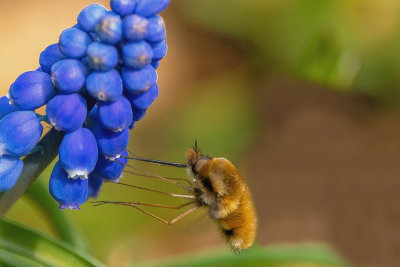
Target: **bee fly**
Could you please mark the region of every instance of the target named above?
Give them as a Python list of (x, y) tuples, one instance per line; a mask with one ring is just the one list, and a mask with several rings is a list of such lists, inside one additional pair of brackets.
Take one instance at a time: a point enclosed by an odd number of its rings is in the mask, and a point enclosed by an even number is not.
[[(149, 172), (141, 170), (128, 164), (126, 166), (145, 172), (148, 176), (165, 180), (173, 183), (187, 190), (191, 194), (185, 195), (168, 193), (126, 184), (120, 183), (124, 185), (177, 197), (191, 199), (191, 200), (177, 207), (158, 204), (149, 204), (133, 202), (99, 201), (94, 201), (94, 205), (111, 204), (115, 204), (131, 206), (162, 222), (170, 225), (176, 222), (185, 216), (196, 210), (200, 207), (207, 207), (210, 216), (218, 225), (226, 241), (236, 253), (251, 246), (254, 242), (256, 234), (257, 224), (257, 217), (248, 186), (243, 178), (235, 166), (231, 162), (224, 158), (214, 158), (202, 154), (195, 143), (195, 147), (186, 151), (186, 164), (155, 160), (136, 157), (128, 157), (129, 159), (154, 163), (182, 168), (186, 168), (191, 178), (190, 187), (175, 181), (176, 179), (159, 176)], [(138, 206), (146, 206), (179, 209), (191, 205), (193, 206), (171, 221), (167, 221), (143, 209)]]

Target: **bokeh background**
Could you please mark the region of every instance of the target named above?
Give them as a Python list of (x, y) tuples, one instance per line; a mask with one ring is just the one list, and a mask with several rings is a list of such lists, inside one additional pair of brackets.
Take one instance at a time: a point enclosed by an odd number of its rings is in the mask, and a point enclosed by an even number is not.
[[(160, 96), (141, 122), (137, 123), (130, 142), (130, 149), (141, 156), (180, 162), (184, 160), (184, 151), (197, 140), (202, 150), (211, 155), (227, 157), (237, 165), (249, 183), (259, 216), (258, 243), (262, 245), (314, 242), (328, 244), (356, 266), (396, 266), (400, 261), (400, 74), (400, 2), (396, 0), (181, 0), (172, 0), (169, 9), (163, 13), (167, 28), (169, 50), (159, 69)], [(166, 226), (132, 209), (114, 206), (93, 207), (86, 203), (80, 211), (63, 211), (79, 232), (91, 254), (111, 267), (179, 255), (190, 252), (218, 249), (224, 246), (216, 227), (203, 209), (173, 226)], [(0, 91), (6, 93), (11, 83), (23, 72), (37, 68), (39, 55), (46, 46), (56, 42), (61, 31), (75, 24), (78, 12), (91, 1), (66, 0), (16, 1), (0, 1)], [(24, 197), (8, 212), (8, 217), (48, 233), (56, 234), (40, 209), (28, 197)], [(107, 183), (103, 188), (100, 199), (180, 204), (176, 200)], [(180, 190), (165, 183), (126, 174), (123, 182), (176, 192)], [(184, 177), (185, 171), (147, 165), (141, 167), (166, 176)], [(165, 218), (174, 218), (175, 211), (153, 210)], [(39, 183), (47, 184), (49, 172), (41, 176)], [(107, 7), (107, 1), (97, 1)]]

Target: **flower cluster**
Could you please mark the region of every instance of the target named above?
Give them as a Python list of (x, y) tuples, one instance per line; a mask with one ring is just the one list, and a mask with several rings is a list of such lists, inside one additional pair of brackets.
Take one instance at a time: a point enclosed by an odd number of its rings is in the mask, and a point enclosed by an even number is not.
[(76, 25), (63, 31), (57, 44), (50, 45), (40, 55), (40, 68), (35, 71), (28, 71), (19, 76), (11, 86), (7, 97), (0, 98), (0, 179), (0, 191), (8, 190), (13, 187), (22, 170), (23, 163), (20, 158), (34, 149), (42, 134), (43, 128), (34, 110), (46, 104), (47, 122), (56, 130), (66, 132), (59, 148), (59, 160), (55, 165), (49, 180), (50, 193), (59, 203), (61, 208), (75, 209), (85, 202), (88, 196), (95, 198), (104, 179), (116, 181), (121, 177), (127, 154), (129, 131), (145, 114), (149, 107), (158, 96), (157, 75), (156, 70), (167, 49), (164, 21), (158, 14), (168, 6), (170, 0), (110, 0), (111, 11), (98, 4), (92, 4), (86, 7), (79, 13)]

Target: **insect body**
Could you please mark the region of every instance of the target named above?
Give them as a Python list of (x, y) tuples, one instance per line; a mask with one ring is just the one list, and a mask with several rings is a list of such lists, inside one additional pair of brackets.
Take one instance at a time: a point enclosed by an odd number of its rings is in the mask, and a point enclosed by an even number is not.
[[(256, 234), (257, 224), (257, 218), (251, 197), (249, 189), (245, 181), (235, 166), (231, 162), (224, 158), (213, 158), (205, 155), (200, 152), (195, 144), (195, 148), (187, 150), (186, 155), (186, 164), (170, 162), (134, 157), (128, 157), (129, 159), (154, 163), (182, 168), (186, 168), (191, 178), (190, 186), (186, 186), (177, 182), (171, 178), (163, 177), (144, 171), (149, 176), (171, 182), (186, 190), (191, 194), (187, 195), (169, 193), (121, 183), (120, 184), (176, 197), (192, 199), (181, 206), (170, 206), (159, 204), (151, 204), (135, 202), (107, 201), (94, 201), (94, 205), (111, 204), (115, 204), (131, 206), (160, 221), (167, 224), (172, 224), (201, 207), (207, 207), (210, 216), (218, 225), (222, 234), (227, 242), (234, 251), (238, 252), (251, 246), (254, 242)], [(191, 205), (193, 206), (172, 220), (167, 221), (139, 207), (144, 206), (175, 209), (179, 209)], [(131, 165), (126, 165), (137, 170), (143, 171)]]
[(231, 162), (224, 158), (212, 158), (204, 155), (196, 149), (189, 149), (186, 154), (187, 164), (190, 176), (193, 178), (193, 188), (197, 199), (201, 205), (208, 207), (210, 217), (215, 220), (218, 224), (224, 237), (233, 250), (238, 251), (249, 247), (253, 244), (256, 235), (257, 219), (254, 207), (251, 199), (250, 192), (247, 185), (237, 169)]

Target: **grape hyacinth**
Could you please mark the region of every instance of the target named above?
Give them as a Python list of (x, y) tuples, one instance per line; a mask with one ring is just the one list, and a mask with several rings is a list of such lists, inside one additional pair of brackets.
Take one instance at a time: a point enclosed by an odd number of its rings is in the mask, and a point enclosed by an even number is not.
[[(10, 87), (8, 94), (0, 99), (0, 192), (12, 189), (23, 169), (23, 162), (20, 158), (41, 149), (37, 145), (42, 135), (43, 129), (42, 123), (46, 122), (56, 130), (65, 133), (58, 150), (59, 160), (54, 167), (49, 180), (49, 192), (62, 208), (78, 209), (90, 197), (96, 197), (104, 181), (117, 181), (121, 178), (128, 156), (127, 148), (130, 137), (130, 131), (137, 121), (141, 120), (159, 93), (156, 70), (161, 59), (166, 55), (167, 47), (164, 21), (158, 14), (168, 6), (170, 0), (110, 0), (111, 11), (98, 4), (92, 4), (84, 8), (77, 16), (77, 24), (62, 31), (58, 43), (49, 45), (40, 55), (39, 60), (40, 68), (35, 71), (29, 71), (20, 75)], [(35, 110), (46, 105), (46, 115), (38, 115)]]

